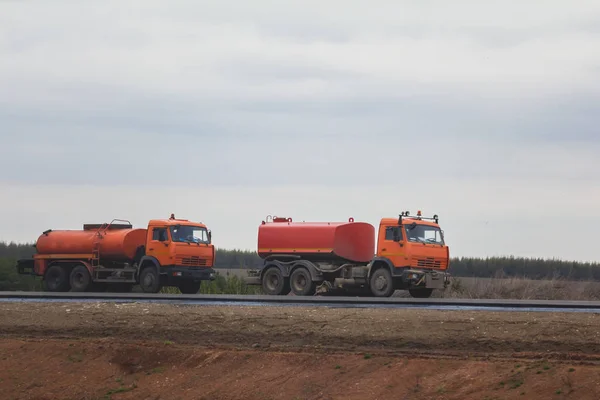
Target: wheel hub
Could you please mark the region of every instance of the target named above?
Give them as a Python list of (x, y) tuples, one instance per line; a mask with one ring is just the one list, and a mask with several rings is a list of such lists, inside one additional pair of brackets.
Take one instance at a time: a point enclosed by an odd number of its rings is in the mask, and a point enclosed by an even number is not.
[(382, 290), (386, 288), (387, 286), (387, 282), (385, 278), (380, 276), (380, 277), (377, 278), (375, 282), (375, 286), (377, 290)]
[(267, 281), (267, 286), (268, 286), (270, 290), (274, 290), (277, 287), (278, 283), (278, 277), (275, 275), (270, 275)]

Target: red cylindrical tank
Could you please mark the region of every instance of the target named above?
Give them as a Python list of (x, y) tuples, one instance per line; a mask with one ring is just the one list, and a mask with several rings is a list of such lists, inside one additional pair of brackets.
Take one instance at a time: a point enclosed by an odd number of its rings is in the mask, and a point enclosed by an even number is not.
[(57, 254), (55, 255), (66, 254), (70, 255), (77, 254), (91, 254), (94, 249), (94, 242), (100, 242), (98, 247), (101, 259), (106, 259), (118, 261), (122, 261), (133, 260), (136, 254), (137, 249), (145, 244), (146, 236), (146, 229), (112, 229), (101, 231), (101, 238), (98, 237), (97, 230), (72, 230), (52, 231), (42, 234), (38, 239), (36, 245), (37, 253), (42, 255)]
[(342, 222), (316, 223), (295, 223), (287, 219), (277, 218), (272, 222), (264, 223), (258, 227), (258, 254), (262, 259), (271, 255), (286, 254), (300, 255), (304, 258), (316, 260), (342, 259), (353, 262), (368, 262), (373, 258), (375, 250), (375, 229), (371, 224), (360, 222)]

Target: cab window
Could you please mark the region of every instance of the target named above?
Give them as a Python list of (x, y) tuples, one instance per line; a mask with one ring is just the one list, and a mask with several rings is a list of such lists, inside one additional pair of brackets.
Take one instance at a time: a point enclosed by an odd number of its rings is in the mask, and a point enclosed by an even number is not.
[(392, 227), (386, 227), (385, 236), (385, 240), (394, 241), (395, 239), (399, 241), (402, 241), (402, 231), (400, 227), (396, 227), (390, 226)]
[(167, 233), (167, 229), (165, 228), (154, 228), (153, 231), (153, 235), (152, 240), (156, 241), (160, 241), (163, 242), (168, 240)]

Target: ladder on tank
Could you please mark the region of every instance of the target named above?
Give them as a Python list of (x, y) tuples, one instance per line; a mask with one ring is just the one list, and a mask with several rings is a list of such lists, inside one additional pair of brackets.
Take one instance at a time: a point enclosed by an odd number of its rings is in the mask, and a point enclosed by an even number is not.
[(96, 232), (93, 244), (92, 251), (92, 256), (91, 263), (92, 267), (96, 267), (100, 266), (100, 241), (103, 237), (103, 233), (107, 231), (111, 226), (115, 222), (124, 222), (131, 226), (131, 222), (127, 220), (117, 219), (113, 219), (109, 224), (103, 223)]
[(103, 227), (102, 225), (95, 234), (94, 236), (94, 240), (92, 250), (92, 256), (91, 263), (92, 267), (98, 267), (100, 264), (100, 241), (102, 238), (101, 229), (102, 231)]

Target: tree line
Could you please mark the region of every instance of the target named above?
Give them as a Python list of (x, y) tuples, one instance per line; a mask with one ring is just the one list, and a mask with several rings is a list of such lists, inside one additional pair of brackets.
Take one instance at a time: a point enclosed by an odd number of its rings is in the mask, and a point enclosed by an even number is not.
[[(492, 277), (500, 275), (507, 277), (524, 277), (534, 279), (545, 279), (560, 278), (572, 280), (600, 280), (600, 264), (552, 259), (538, 259), (507, 256), (507, 257), (480, 258), (464, 257), (451, 259), (449, 270), (452, 276), (463, 277)], [(18, 275), (15, 268), (16, 260), (20, 258), (28, 258), (33, 256), (35, 249), (32, 244), (21, 244), (0, 242), (0, 290), (39, 290), (40, 280), (32, 277)], [(255, 252), (246, 250), (224, 249), (216, 249), (216, 257), (215, 268), (244, 269), (260, 268), (262, 261)]]

